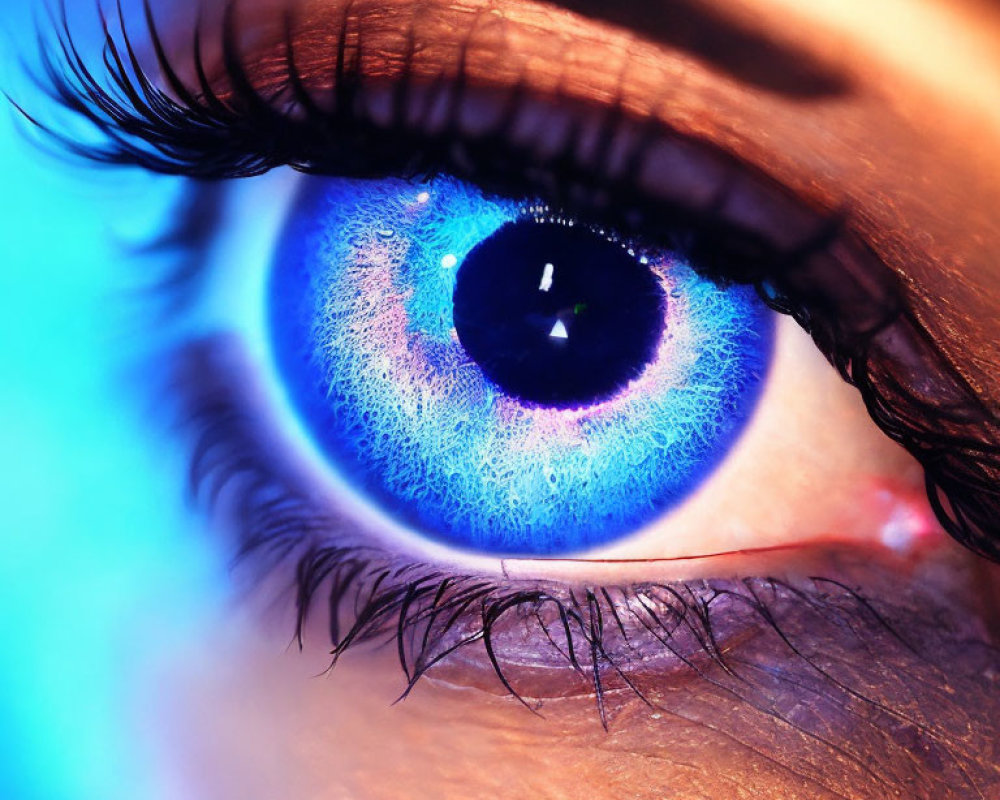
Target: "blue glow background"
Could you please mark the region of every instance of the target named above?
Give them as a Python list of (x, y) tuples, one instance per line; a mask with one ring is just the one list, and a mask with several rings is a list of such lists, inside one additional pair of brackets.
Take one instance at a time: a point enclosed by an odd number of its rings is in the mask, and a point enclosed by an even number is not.
[[(0, 799), (134, 800), (161, 797), (143, 733), (142, 694), (147, 690), (141, 665), (161, 648), (191, 638), (202, 624), (217, 587), (217, 563), (193, 521), (180, 508), (176, 470), (181, 455), (153, 435), (141, 414), (140, 380), (130, 369), (141, 355), (132, 345), (143, 319), (120, 300), (128, 265), (113, 240), (139, 237), (154, 225), (176, 184), (133, 172), (95, 173), (41, 156), (17, 131), (9, 108), (0, 108), (0, 386), (0, 639)], [(42, 101), (16, 61), (33, 40), (31, 13), (42, 6), (38, 0), (5, 0), (0, 7), (0, 88), (31, 106)], [(72, 4), (74, 11), (93, 13), (92, 3)]]

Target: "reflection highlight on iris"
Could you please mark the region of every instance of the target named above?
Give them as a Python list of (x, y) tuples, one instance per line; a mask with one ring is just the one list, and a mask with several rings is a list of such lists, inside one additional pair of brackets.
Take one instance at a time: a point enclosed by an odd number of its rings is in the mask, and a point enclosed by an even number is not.
[(501, 226), (469, 252), (456, 276), (452, 306), (455, 329), (461, 347), (503, 394), (530, 407), (580, 409), (614, 399), (654, 361), (663, 338), (667, 300), (656, 274), (627, 253), (624, 245), (587, 229), (530, 217)]

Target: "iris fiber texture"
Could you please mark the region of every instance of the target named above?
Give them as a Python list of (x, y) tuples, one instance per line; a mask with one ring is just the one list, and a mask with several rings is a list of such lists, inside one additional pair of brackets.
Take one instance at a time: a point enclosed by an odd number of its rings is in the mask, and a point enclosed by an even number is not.
[(456, 276), (468, 252), (505, 224), (530, 220), (539, 225), (578, 225), (537, 202), (518, 202), (487, 196), (475, 187), (448, 177), (420, 184), (399, 180), (310, 179), (296, 202), (277, 249), (268, 288), (270, 334), (279, 372), (295, 409), (330, 466), (368, 502), (421, 535), (472, 552), (503, 555), (562, 555), (582, 552), (633, 533), (687, 499), (724, 458), (751, 415), (764, 381), (772, 347), (772, 316), (748, 286), (718, 287), (670, 252), (642, 250), (601, 230), (593, 233), (616, 242), (655, 275), (667, 299), (661, 337), (646, 368), (610, 399), (570, 408), (534, 405), (505, 394), (464, 351), (455, 330), (452, 305)]

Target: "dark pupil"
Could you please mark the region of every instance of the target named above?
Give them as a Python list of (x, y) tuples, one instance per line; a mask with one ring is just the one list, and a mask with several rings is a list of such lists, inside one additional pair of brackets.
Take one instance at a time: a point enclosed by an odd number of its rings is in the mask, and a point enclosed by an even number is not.
[(504, 225), (470, 252), (459, 268), (453, 299), (455, 328), (462, 345), (492, 381), (508, 394), (534, 404), (562, 407), (589, 405), (611, 397), (641, 372), (653, 357), (663, 329), (666, 299), (655, 275), (620, 245), (584, 228), (527, 220)]

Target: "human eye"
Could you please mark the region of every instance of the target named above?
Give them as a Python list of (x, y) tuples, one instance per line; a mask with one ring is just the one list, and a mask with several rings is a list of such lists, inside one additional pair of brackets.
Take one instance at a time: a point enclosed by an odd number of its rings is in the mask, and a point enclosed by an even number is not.
[[(641, 734), (677, 744), (659, 725), (664, 714), (779, 761), (770, 788), (794, 778), (832, 795), (857, 796), (919, 781), (921, 789), (981, 786), (996, 769), (954, 739), (954, 710), (935, 694), (910, 709), (882, 672), (897, 667), (929, 684), (940, 678), (944, 652), (934, 651), (926, 671), (906, 660), (911, 638), (966, 636), (959, 602), (935, 631), (913, 621), (914, 587), (952, 593), (973, 568), (946, 545), (940, 527), (983, 555), (995, 556), (995, 419), (974, 375), (939, 344), (898, 260), (910, 251), (886, 244), (864, 199), (787, 161), (770, 166), (760, 138), (738, 136), (718, 116), (760, 121), (734, 88), (697, 75), (689, 84), (659, 48), (583, 17), (533, 5), (382, 7), (314, 2), (288, 18), (225, 15), (218, 42), (179, 61), (151, 30), (163, 90), (151, 83), (122, 39), (108, 38), (108, 62), (117, 97), (70, 59), (68, 78), (52, 73), (64, 100), (96, 122), (108, 139), (85, 150), (91, 158), (201, 179), (230, 179), (234, 210), (205, 264), (206, 281), (222, 280), (199, 336), (180, 339), (173, 381), (196, 434), (191, 474), (249, 564), (266, 574), (294, 575), (299, 639), (322, 608), (336, 660), (357, 649), (355, 664), (381, 664), (377, 642), (390, 639), (409, 694), (424, 675), (479, 688), (491, 674), (522, 705), (559, 716), (559, 698), (592, 703), (605, 727), (620, 725), (635, 756)], [(976, 670), (993, 653), (949, 675), (969, 698), (987, 695)], [(818, 67), (810, 91), (835, 94), (843, 86)], [(836, 752), (847, 765), (832, 779), (825, 773)], [(763, 724), (779, 725), (778, 741), (764, 741)], [(557, 33), (564, 48), (556, 59), (545, 51)], [(937, 776), (920, 759), (945, 763)]]

